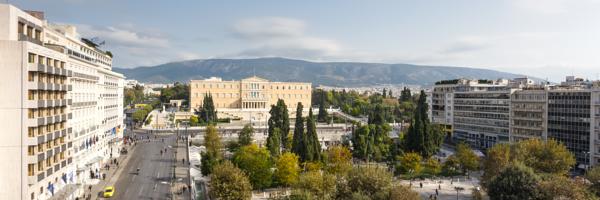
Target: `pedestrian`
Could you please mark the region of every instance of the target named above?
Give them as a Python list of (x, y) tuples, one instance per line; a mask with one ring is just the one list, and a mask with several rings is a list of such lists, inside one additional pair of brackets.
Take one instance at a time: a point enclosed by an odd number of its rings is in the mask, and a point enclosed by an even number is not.
[(91, 193), (92, 186), (90, 185), (89, 184), (88, 189)]
[(185, 158), (182, 159), (182, 164), (185, 164)]
[(439, 192), (438, 194), (438, 189), (435, 190), (436, 196), (438, 196)]
[(420, 184), (420, 188), (423, 188), (423, 185), (421, 181)]
[(438, 184), (438, 189), (441, 190), (441, 184)]

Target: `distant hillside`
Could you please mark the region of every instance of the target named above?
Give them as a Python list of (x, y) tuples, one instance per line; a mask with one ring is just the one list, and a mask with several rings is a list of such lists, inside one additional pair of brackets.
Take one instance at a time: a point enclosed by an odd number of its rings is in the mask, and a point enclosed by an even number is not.
[(352, 62), (312, 62), (281, 58), (258, 58), (254, 59), (218, 59), (196, 60), (168, 63), (150, 67), (139, 67), (131, 69), (115, 68), (114, 70), (123, 74), (129, 79), (134, 79), (147, 83), (158, 83), (187, 82), (192, 79), (202, 79), (215, 76), (228, 80), (245, 78), (254, 74), (273, 81), (296, 81), (311, 82), (315, 85), (340, 86), (366, 86), (382, 84), (400, 84), (431, 85), (437, 81), (464, 77), (469, 78), (491, 79), (523, 77), (523, 75), (514, 74), (492, 70), (460, 67), (426, 66), (421, 65), (401, 64), (364, 63)]

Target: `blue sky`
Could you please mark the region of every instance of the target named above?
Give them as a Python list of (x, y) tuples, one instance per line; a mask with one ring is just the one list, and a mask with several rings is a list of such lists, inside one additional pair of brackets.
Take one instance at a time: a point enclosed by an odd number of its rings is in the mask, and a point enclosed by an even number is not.
[(600, 0), (507, 0), (487, 1), (465, 0), (439, 1), (420, 0), (410, 1), (354, 1), (350, 0), (290, 1), (157, 1), (150, 0), (142, 1), (108, 0), (104, 1), (66, 0), (47, 1), (43, 0), (9, 1), (22, 9), (43, 10), (50, 22), (75, 24), (84, 37), (98, 37), (106, 41), (105, 49), (115, 52), (114, 66), (121, 67), (147, 66), (189, 59), (226, 58), (244, 58), (277, 56), (315, 61), (352, 61), (476, 67), (519, 73), (559, 81), (566, 75), (576, 75), (597, 80), (600, 71)]

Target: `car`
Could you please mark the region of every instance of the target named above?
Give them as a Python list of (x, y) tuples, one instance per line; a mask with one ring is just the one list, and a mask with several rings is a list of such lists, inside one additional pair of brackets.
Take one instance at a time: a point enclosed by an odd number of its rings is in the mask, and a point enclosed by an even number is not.
[(103, 197), (108, 198), (113, 197), (114, 193), (115, 190), (113, 186), (109, 186), (104, 188)]

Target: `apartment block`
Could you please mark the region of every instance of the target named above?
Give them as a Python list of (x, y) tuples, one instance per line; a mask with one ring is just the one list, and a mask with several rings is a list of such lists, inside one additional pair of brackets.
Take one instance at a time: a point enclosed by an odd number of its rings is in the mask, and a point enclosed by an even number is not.
[(511, 97), (510, 116), (510, 138), (511, 142), (515, 142), (528, 139), (535, 138), (547, 139), (547, 128), (548, 118), (547, 114), (548, 108), (547, 87), (538, 85), (536, 86), (531, 86), (525, 87), (512, 93)]
[(508, 80), (489, 81), (487, 80), (479, 80), (475, 81), (470, 81), (457, 87), (454, 93), (454, 114), (453, 137), (458, 140), (463, 141), (477, 148), (486, 149), (497, 143), (509, 141), (509, 107), (511, 90), (508, 86)]
[[(108, 152), (110, 144), (118, 145), (122, 123), (122, 98), (123, 76), (111, 71), (111, 58), (104, 52), (82, 41), (72, 26), (61, 26), (50, 24), (45, 20), (43, 12), (25, 11), (8, 4), (0, 4), (0, 70), (0, 90), (5, 96), (0, 102), (0, 122), (3, 128), (3, 138), (0, 142), (0, 150), (4, 153), (0, 158), (0, 172), (4, 181), (0, 182), (0, 196), (4, 199), (74, 199), (78, 191), (82, 191), (81, 177), (89, 177), (86, 170), (107, 160), (111, 155), (104, 155), (94, 163), (86, 162), (92, 155), (82, 156), (81, 143), (96, 144), (99, 149), (85, 149), (90, 152)], [(97, 129), (97, 132), (81, 133), (82, 126), (86, 129)]]

